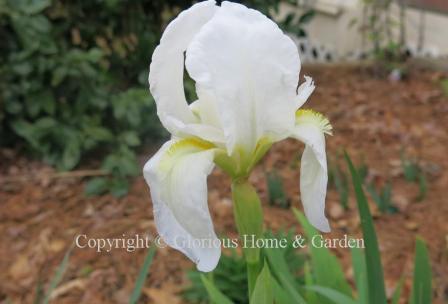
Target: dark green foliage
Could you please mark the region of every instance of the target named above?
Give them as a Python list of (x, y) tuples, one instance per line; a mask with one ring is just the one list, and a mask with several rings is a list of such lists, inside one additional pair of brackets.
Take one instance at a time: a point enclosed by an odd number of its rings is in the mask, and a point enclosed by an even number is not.
[[(358, 168), (354, 166), (349, 156), (345, 154), (350, 173), (360, 216), (365, 248), (352, 248), (352, 262), (356, 289), (352, 289), (344, 274), (342, 264), (328, 248), (314, 246), (308, 243), (306, 256), (300, 246), (293, 246), (294, 232), (274, 234), (269, 231), (264, 234), (265, 239), (277, 238), (290, 240), (286, 248), (262, 248), (261, 253), (261, 258), (264, 262), (260, 273), (250, 302), (247, 299), (247, 282), (244, 257), (233, 254), (229, 256), (224, 255), (215, 271), (205, 276), (196, 271), (190, 272), (189, 275), (192, 285), (184, 294), (185, 299), (194, 303), (226, 303), (277, 303), (281, 304), (300, 303), (320, 304), (327, 303), (350, 304), (354, 303), (367, 304), (387, 303), (383, 270), (377, 237), (372, 216), (367, 202)], [(410, 303), (431, 303), (432, 295), (432, 278), (430, 260), (427, 248), (423, 240), (417, 238), (414, 267), (413, 285)], [(303, 214), (293, 207), (293, 211), (301, 225), (308, 240), (320, 235), (311, 225)], [(391, 299), (391, 303), (397, 304), (401, 299), (404, 275), (402, 279), (398, 281)], [(256, 288), (261, 284), (264, 288)], [(241, 296), (236, 298), (236, 294)]]
[(215, 286), (214, 282), (210, 280), (203, 274), (201, 274), (200, 277), (209, 297), (210, 297), (210, 301), (211, 303), (222, 304), (233, 304), (233, 303), (225, 294), (221, 292), (217, 286)]
[(142, 139), (155, 139), (165, 135), (156, 115), (154, 102), (148, 91), (146, 81), (151, 53), (160, 37), (162, 27), (167, 20), (161, 20), (161, 9), (186, 8), (190, 1), (98, 1), (67, 2), (44, 0), (26, 1), (0, 0), (0, 61), (0, 146), (16, 146), (20, 143), (27, 151), (61, 170), (72, 170), (87, 156), (99, 156), (103, 161), (102, 168), (113, 177), (93, 180), (86, 189), (88, 193), (95, 194), (111, 190), (114, 195), (124, 195), (127, 191), (127, 177), (140, 173), (134, 151), (142, 143)]
[[(92, 180), (85, 191), (91, 195), (111, 191), (117, 196), (127, 193), (127, 177), (141, 173), (137, 165), (135, 151), (146, 140), (153, 140), (167, 136), (156, 115), (155, 103), (147, 87), (148, 69), (152, 52), (160, 39), (163, 28), (180, 11), (192, 5), (192, 0), (103, 0), (81, 1), (39, 0), (0, 0), (0, 93), (0, 146), (21, 147), (26, 152), (61, 170), (73, 170), (83, 159), (95, 157), (103, 161), (102, 167), (111, 177)], [(244, 4), (267, 13), (272, 8), (277, 8), (280, 1), (244, 1)], [(194, 83), (186, 77), (186, 96), (189, 101), (195, 100)]]
[(284, 190), (283, 183), (281, 178), (275, 170), (266, 174), (269, 199), (269, 204), (273, 206), (277, 206), (281, 208), (289, 208), (290, 204), (288, 199)]
[[(283, 30), (290, 33), (294, 34), (299, 37), (305, 37), (306, 33), (303, 27), (312, 20), (316, 12), (312, 9), (307, 10), (303, 14), (299, 16), (295, 13), (293, 8), (291, 13), (287, 14), (283, 19), (279, 20), (276, 19), (276, 21)], [(264, 14), (272, 18), (272, 15), (279, 13), (280, 3), (285, 3), (293, 7), (297, 7), (297, 1), (293, 0), (244, 0), (242, 1), (237, 1), (240, 2), (251, 8), (255, 8), (259, 10)]]
[[(244, 258), (240, 256), (234, 251), (229, 255), (223, 253), (217, 267), (211, 274), (210, 277), (214, 284), (219, 287), (220, 291), (235, 303), (248, 303), (248, 293), (246, 269), (246, 264)], [(191, 286), (183, 292), (183, 297), (187, 300), (193, 303), (208, 303), (209, 296), (201, 278), (201, 272), (194, 270), (190, 270), (187, 275), (191, 283)]]
[[(223, 253), (216, 269), (206, 277), (225, 295), (234, 303), (248, 303), (248, 287), (246, 269), (246, 263), (244, 257), (237, 254), (235, 250), (228, 254)], [(304, 254), (300, 253), (292, 247), (293, 231), (286, 233), (281, 232), (274, 234), (267, 232), (265, 236), (269, 238), (285, 239), (289, 240), (287, 248), (276, 248), (269, 251), (278, 255), (284, 261), (286, 269), (296, 276), (290, 278), (296, 283), (303, 284), (302, 271), (304, 266), (305, 258)], [(187, 274), (191, 284), (183, 293), (183, 297), (188, 301), (194, 303), (208, 303), (209, 296), (201, 278), (201, 273), (196, 270), (190, 270)], [(266, 251), (261, 253), (268, 257), (268, 252)]]
[(388, 213), (396, 213), (398, 210), (394, 205), (392, 201), (392, 186), (391, 182), (387, 182), (378, 192), (374, 184), (370, 183), (366, 185), (366, 189), (378, 207), (381, 212)]

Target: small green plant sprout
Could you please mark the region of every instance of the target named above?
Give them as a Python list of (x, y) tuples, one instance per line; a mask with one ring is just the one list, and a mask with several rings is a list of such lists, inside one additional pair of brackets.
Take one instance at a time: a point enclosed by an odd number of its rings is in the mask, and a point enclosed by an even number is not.
[(140, 270), (132, 292), (129, 299), (129, 304), (133, 304), (137, 303), (141, 295), (141, 292), (145, 282), (148, 275), (149, 270), (156, 252), (157, 247), (154, 245), (149, 248), (148, 249), (143, 265)]
[(38, 304), (47, 304), (50, 302), (52, 294), (55, 289), (61, 282), (66, 271), (68, 267), (70, 255), (73, 248), (71, 246), (65, 254), (63, 259), (57, 268), (55, 273), (52, 278), (46, 291), (44, 289), (41, 281), (39, 278), (36, 288), (36, 293), (34, 298), (33, 303)]
[(347, 176), (345, 172), (341, 168), (339, 164), (339, 152), (334, 159), (329, 165), (329, 184), (334, 186), (339, 195), (339, 199), (340, 203), (345, 210), (349, 209), (348, 208), (349, 192), (349, 185)]
[(374, 182), (369, 183), (366, 185), (366, 189), (379, 209), (383, 213), (395, 213), (399, 211), (394, 205), (392, 201), (392, 183), (388, 180), (381, 188), (377, 190), (375, 186)]
[(415, 182), (418, 180), (418, 176), (420, 169), (418, 164), (416, 160), (414, 159), (408, 158), (405, 153), (403, 149), (401, 152), (401, 163), (403, 174), (406, 180), (407, 181), (411, 182)]
[(418, 180), (419, 186), (419, 193), (417, 197), (416, 196), (416, 201), (420, 202), (421, 201), (426, 197), (427, 191), (427, 182), (426, 175), (422, 172), (420, 172), (419, 177), (419, 182)]
[(448, 96), (448, 78), (445, 78), (440, 81), (440, 85), (443, 93), (447, 98)]
[(287, 197), (286, 192), (285, 194), (283, 183), (281, 178), (278, 174), (274, 169), (273, 171), (267, 173), (266, 175), (268, 195), (269, 197), (269, 203), (271, 206), (275, 206), (286, 209), (290, 207), (290, 201)]
[(426, 197), (427, 189), (427, 181), (426, 176), (423, 170), (416, 159), (413, 159), (406, 156), (406, 155), (403, 149), (401, 152), (401, 164), (404, 177), (406, 181), (411, 182), (417, 183), (419, 186), (419, 193), (417, 197), (416, 196), (416, 201), (422, 201)]
[(360, 165), (356, 167), (357, 171), (362, 183), (364, 183), (369, 174), (369, 170), (368, 166), (365, 161), (364, 157), (363, 155), (361, 159), (361, 163)]
[[(339, 200), (343, 208), (346, 210), (348, 209), (348, 204), (350, 191), (349, 180), (345, 171), (341, 168), (339, 159), (340, 159), (341, 152), (339, 150), (334, 158), (334, 159), (329, 165), (329, 184), (334, 186), (337, 191), (339, 195)], [(363, 156), (360, 165), (356, 168), (360, 177), (362, 182), (366, 180), (369, 171), (368, 166), (365, 161)]]

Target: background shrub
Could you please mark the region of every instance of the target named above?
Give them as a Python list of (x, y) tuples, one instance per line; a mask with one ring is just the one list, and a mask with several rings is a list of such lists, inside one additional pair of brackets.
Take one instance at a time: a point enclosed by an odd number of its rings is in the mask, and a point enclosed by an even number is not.
[[(87, 193), (96, 194), (109, 190), (118, 195), (125, 195), (127, 187), (126, 177), (139, 174), (141, 169), (137, 166), (135, 151), (146, 140), (153, 140), (166, 136), (156, 115), (155, 104), (147, 88), (147, 80), (150, 57), (159, 40), (164, 26), (180, 11), (190, 6), (193, 1), (153, 0), (103, 0), (81, 1), (39, 0), (0, 0), (0, 93), (0, 146), (16, 147), (20, 146), (28, 153), (61, 170), (72, 170), (85, 158), (94, 156), (102, 160), (102, 169), (112, 174), (113, 178), (96, 178), (87, 187)], [(259, 1), (246, 1), (249, 6), (258, 8), (266, 13), (278, 9), (279, 0)], [(195, 87), (190, 83), (186, 88), (188, 97), (192, 95)], [(284, 25), (291, 27), (293, 18), (289, 16)]]

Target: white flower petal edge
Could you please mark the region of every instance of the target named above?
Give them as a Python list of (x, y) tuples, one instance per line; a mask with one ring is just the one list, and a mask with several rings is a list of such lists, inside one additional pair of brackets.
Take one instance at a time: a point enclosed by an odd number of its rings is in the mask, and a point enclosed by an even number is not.
[(190, 42), (193, 38), (200, 30), (213, 16), (218, 8), (213, 1), (206, 1), (195, 4), (187, 10), (180, 13), (166, 28), (161, 39), (160, 43), (153, 53), (148, 81), (149, 81), (151, 92), (156, 102), (158, 115), (163, 125), (170, 133), (181, 136), (186, 135), (191, 135), (198, 136), (211, 141), (218, 141), (224, 142), (222, 131), (206, 124), (200, 124), (197, 118), (191, 110), (187, 103), (185, 96), (183, 83), (184, 71), (184, 54)]
[(328, 179), (327, 168), (327, 163), (325, 149), (325, 134), (331, 134), (331, 126), (326, 118), (320, 114), (311, 110), (299, 110), (296, 115), (296, 125), (291, 136), (305, 143), (305, 149), (301, 159), (300, 186), (301, 198), (306, 216), (312, 225), (321, 231), (328, 232), (331, 230), (327, 219), (325, 216), (325, 199)]
[(261, 137), (268, 136), (277, 139), (282, 138), (294, 125), (294, 115), (296, 108), (296, 91), (300, 69), (300, 61), (297, 48), (290, 38), (283, 33), (274, 22), (256, 10), (249, 9), (243, 5), (224, 1), (211, 20), (204, 25), (200, 31), (193, 39), (188, 47), (186, 55), (186, 65), (189, 75), (195, 80), (199, 96), (208, 95), (216, 104), (227, 142), (227, 148), (229, 155), (237, 148), (247, 151), (252, 151)]
[(215, 149), (207, 143), (191, 138), (192, 139), (171, 140), (164, 144), (160, 149), (144, 166), (144, 177), (150, 188), (153, 204), (154, 217), (157, 229), (160, 235), (168, 245), (182, 252), (197, 264), (198, 270), (206, 272), (211, 271), (215, 268), (220, 258), (221, 250), (218, 240), (214, 231), (207, 203), (207, 177), (214, 167), (213, 160)]
[(311, 77), (307, 76), (304, 76), (305, 80), (305, 82), (300, 85), (297, 91), (297, 100), (296, 109), (300, 108), (307, 100), (312, 93), (314, 91), (315, 87), (314, 83)]

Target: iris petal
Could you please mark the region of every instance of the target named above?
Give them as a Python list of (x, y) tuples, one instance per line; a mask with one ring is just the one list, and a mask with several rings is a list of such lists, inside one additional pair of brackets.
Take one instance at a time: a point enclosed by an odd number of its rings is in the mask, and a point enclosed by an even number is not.
[(150, 188), (152, 197), (155, 223), (159, 234), (168, 245), (182, 252), (197, 264), (198, 270), (207, 272), (213, 270), (218, 263), (221, 251), (218, 240), (214, 231), (207, 203), (207, 176), (214, 167), (213, 160), (215, 149), (208, 143), (193, 139), (184, 139), (180, 140), (171, 140), (164, 144), (161, 148), (146, 164), (144, 168), (144, 177)]
[(327, 219), (325, 216), (325, 199), (328, 179), (326, 153), (325, 152), (325, 136), (326, 130), (331, 129), (326, 118), (316, 112), (308, 110), (301, 110), (297, 116), (296, 125), (291, 136), (305, 143), (305, 149), (301, 159), (300, 186), (301, 198), (305, 213), (310, 223), (318, 229), (324, 232), (330, 232), (330, 227)]
[(213, 1), (205, 1), (192, 6), (190, 9), (184, 11), (175, 19), (169, 24), (164, 32), (159, 45), (154, 51), (150, 67), (149, 79), (150, 89), (152, 94), (157, 104), (157, 112), (161, 121), (165, 128), (173, 134), (187, 133), (186, 124), (191, 124), (198, 123), (198, 119), (194, 115), (189, 107), (185, 98), (183, 82), (184, 72), (184, 53), (189, 43), (202, 27), (206, 23), (212, 18), (218, 8)]
[(227, 149), (230, 155), (236, 148), (252, 151), (260, 138), (267, 135), (276, 138), (280, 138), (294, 126), (294, 112), (296, 108), (296, 90), (300, 68), (300, 62), (297, 48), (290, 38), (285, 35), (272, 20), (258, 12), (236, 3), (223, 2), (221, 7), (210, 21), (204, 25), (198, 34), (194, 37), (187, 50), (186, 57), (186, 66), (190, 76), (196, 81), (198, 91), (209, 96), (216, 104), (227, 143)]
[(305, 76), (305, 82), (300, 85), (297, 91), (297, 103), (296, 107), (297, 109), (301, 107), (307, 100), (312, 93), (314, 91), (315, 87), (314, 83), (311, 77), (307, 76)]

